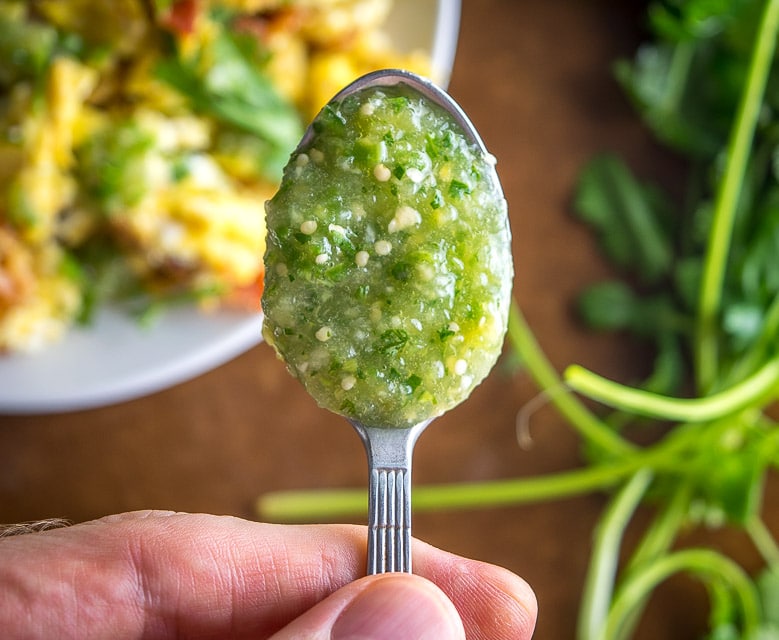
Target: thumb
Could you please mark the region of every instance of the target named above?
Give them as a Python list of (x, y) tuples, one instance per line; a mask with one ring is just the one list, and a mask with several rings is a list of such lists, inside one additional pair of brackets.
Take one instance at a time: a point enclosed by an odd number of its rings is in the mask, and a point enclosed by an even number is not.
[(465, 634), (462, 622), (453, 604), (441, 590), (431, 582), (419, 576), (400, 573), (390, 573), (363, 578), (347, 585), (329, 596), (274, 635), (271, 640), (293, 640), (303, 638), (310, 640), (410, 640), (465, 640)]

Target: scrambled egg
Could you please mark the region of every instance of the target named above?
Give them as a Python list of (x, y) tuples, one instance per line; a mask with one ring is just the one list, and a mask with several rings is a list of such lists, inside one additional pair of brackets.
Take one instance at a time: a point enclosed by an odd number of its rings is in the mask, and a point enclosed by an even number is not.
[(264, 202), (275, 192), (283, 166), (309, 120), (333, 94), (356, 77), (374, 69), (397, 66), (430, 75), (426, 54), (399, 55), (381, 30), (391, 7), (389, 0), (0, 0), (0, 351), (35, 351), (61, 338), (75, 322), (86, 322), (97, 307), (108, 302), (133, 301), (146, 305), (185, 299), (207, 308), (230, 304), (259, 309), (265, 237)]

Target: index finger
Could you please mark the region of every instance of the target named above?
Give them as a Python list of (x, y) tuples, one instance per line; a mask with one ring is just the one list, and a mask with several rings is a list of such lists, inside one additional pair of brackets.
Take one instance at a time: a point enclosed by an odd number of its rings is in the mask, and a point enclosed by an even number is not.
[[(252, 522), (231, 517), (163, 512), (138, 512), (111, 517), (71, 527), (0, 540), (0, 588), (7, 595), (0, 604), (0, 628), (10, 629), (22, 622), (33, 637), (88, 638), (163, 638), (188, 636), (246, 638), (266, 638), (340, 587), (363, 575), (365, 562), (365, 527), (345, 525), (277, 525)], [(495, 566), (458, 557), (415, 540), (414, 557), (416, 572), (436, 583), (450, 597), (462, 617), (469, 640), (518, 640), (531, 637), (537, 607), (530, 587), (514, 574)]]

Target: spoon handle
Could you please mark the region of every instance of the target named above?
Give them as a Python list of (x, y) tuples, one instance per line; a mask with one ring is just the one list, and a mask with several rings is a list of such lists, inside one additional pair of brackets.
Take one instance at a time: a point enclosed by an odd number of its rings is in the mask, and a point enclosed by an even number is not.
[(411, 555), (410, 551), (411, 531), (411, 497), (410, 468), (389, 468), (371, 468), (369, 491), (369, 523), (367, 571), (368, 575), (389, 572), (411, 572)]
[(368, 545), (367, 574), (393, 572), (411, 572), (411, 468), (413, 449), (417, 437), (428, 423), (404, 429), (367, 427), (353, 423), (364, 443), (369, 464)]

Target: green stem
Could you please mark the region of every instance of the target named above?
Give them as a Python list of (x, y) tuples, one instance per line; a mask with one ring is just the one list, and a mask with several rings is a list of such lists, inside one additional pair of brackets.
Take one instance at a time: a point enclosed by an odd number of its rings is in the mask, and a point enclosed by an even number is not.
[(753, 50), (746, 82), (729, 142), (725, 171), (716, 197), (714, 213), (704, 264), (698, 312), (698, 332), (696, 344), (696, 369), (699, 392), (707, 392), (716, 378), (718, 356), (717, 335), (717, 318), (721, 305), (722, 289), (727, 265), (731, 236), (750, 151), (763, 101), (763, 97), (774, 53), (779, 25), (779, 0), (769, 0), (766, 4), (760, 23)]
[(674, 490), (664, 508), (653, 524), (646, 532), (639, 546), (632, 556), (626, 568), (626, 575), (635, 570), (643, 564), (652, 562), (666, 552), (671, 546), (685, 520), (693, 493), (689, 484), (683, 483)]
[(577, 630), (579, 640), (589, 640), (596, 637), (607, 618), (613, 592), (617, 570), (622, 539), (627, 525), (651, 482), (652, 476), (651, 472), (645, 469), (636, 473), (616, 495), (599, 521), (595, 531), (593, 550), (585, 583)]
[(577, 365), (571, 365), (565, 370), (564, 379), (572, 389), (590, 398), (617, 409), (664, 420), (688, 422), (701, 422), (719, 419), (762, 401), (767, 401), (779, 386), (779, 358), (774, 358), (751, 376), (730, 388), (710, 396), (697, 398), (674, 398), (626, 386), (602, 377)]
[(681, 42), (675, 46), (666, 81), (664, 96), (660, 106), (660, 113), (668, 118), (678, 115), (688, 81), (696, 47), (692, 42)]
[[(625, 576), (629, 576), (633, 573), (640, 571), (642, 566), (647, 566), (663, 556), (670, 549), (684, 522), (688, 511), (692, 494), (692, 489), (689, 483), (683, 483), (673, 491), (670, 499), (660, 514), (645, 533), (639, 546), (632, 555), (625, 569)], [(633, 636), (633, 632), (639, 621), (649, 596), (643, 600), (638, 602), (627, 616), (619, 631), (619, 635), (613, 640), (627, 640)]]
[[(573, 394), (563, 393), (549, 393), (550, 401), (557, 409), (586, 440), (617, 456), (622, 456), (636, 450), (636, 448), (618, 435), (611, 428), (592, 413)], [(509, 313), (508, 332), (508, 339), (539, 388), (543, 390), (558, 389), (562, 384), (558, 374), (541, 349), (531, 331), (517, 303), (513, 300)]]
[(597, 638), (599, 640), (610, 640), (619, 636), (620, 629), (629, 618), (637, 605), (645, 600), (658, 585), (673, 574), (681, 572), (690, 572), (708, 581), (721, 580), (729, 587), (741, 609), (743, 633), (741, 637), (753, 637), (760, 623), (760, 606), (757, 592), (749, 577), (738, 564), (717, 552), (706, 549), (687, 549), (664, 556), (651, 563), (642, 570), (633, 574), (623, 583), (615, 597), (606, 622)]
[(759, 516), (755, 516), (746, 523), (746, 530), (752, 541), (755, 546), (761, 554), (768, 565), (775, 568), (779, 568), (779, 546), (770, 531), (766, 526), (763, 520)]
[[(636, 455), (622, 461), (572, 471), (533, 477), (469, 483), (459, 483), (436, 485), (424, 485), (414, 488), (414, 512), (459, 508), (482, 508), (506, 505), (517, 505), (576, 496), (611, 487), (619, 483), (642, 467), (651, 464), (655, 457), (663, 459), (664, 453), (655, 455)], [(266, 493), (257, 500), (256, 509), (260, 518), (275, 521), (306, 520), (364, 514), (367, 507), (365, 489), (283, 491)]]
[[(695, 433), (687, 433), (683, 425), (674, 430), (672, 435), (650, 448), (638, 450), (630, 456), (568, 471), (531, 477), (467, 483), (455, 483), (415, 486), (413, 505), (415, 512), (449, 509), (482, 508), (526, 504), (573, 497), (611, 488), (626, 480), (642, 469), (650, 469), (659, 473), (674, 473), (685, 466), (686, 452), (698, 440)], [(272, 521), (296, 521), (334, 518), (350, 515), (364, 515), (367, 508), (365, 490), (361, 489), (324, 489), (269, 492), (259, 497), (255, 505), (258, 517)]]

